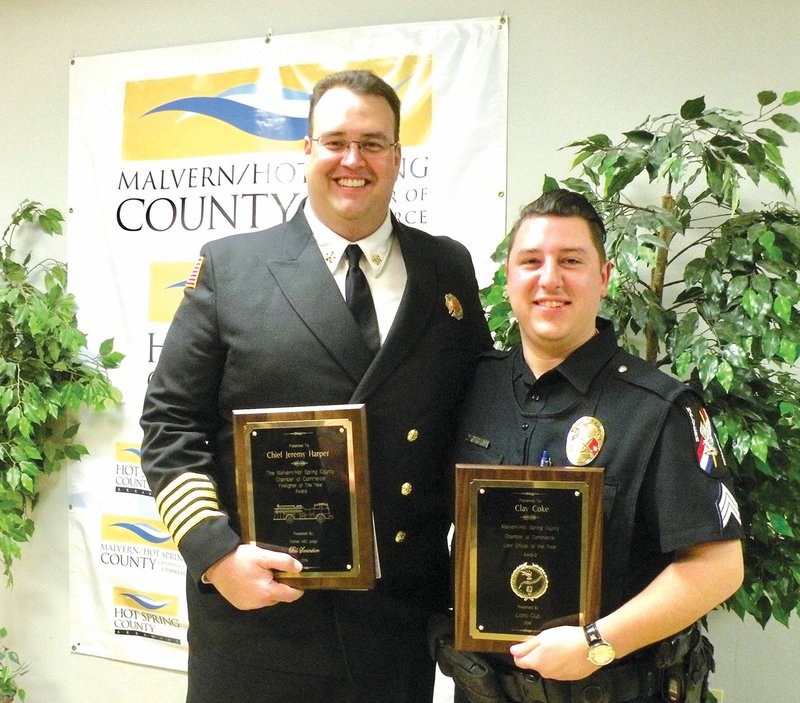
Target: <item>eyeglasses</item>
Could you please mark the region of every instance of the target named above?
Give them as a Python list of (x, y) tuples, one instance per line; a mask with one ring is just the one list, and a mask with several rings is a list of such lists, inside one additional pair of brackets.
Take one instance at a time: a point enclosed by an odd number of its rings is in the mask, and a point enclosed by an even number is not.
[(342, 137), (334, 136), (323, 136), (319, 138), (309, 138), (310, 142), (315, 142), (332, 154), (342, 154), (349, 150), (351, 144), (356, 144), (362, 155), (375, 156), (383, 156), (387, 154), (390, 149), (398, 146), (400, 142), (390, 143), (386, 139), (378, 138), (368, 138), (361, 140), (349, 140)]

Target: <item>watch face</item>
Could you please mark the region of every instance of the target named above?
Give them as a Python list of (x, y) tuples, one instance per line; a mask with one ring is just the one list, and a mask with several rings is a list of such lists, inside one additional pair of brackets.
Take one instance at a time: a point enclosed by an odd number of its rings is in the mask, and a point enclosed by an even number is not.
[(602, 643), (594, 645), (590, 648), (588, 656), (589, 660), (594, 664), (598, 666), (603, 666), (608, 664), (614, 660), (615, 656), (615, 651), (612, 646), (606, 643)]

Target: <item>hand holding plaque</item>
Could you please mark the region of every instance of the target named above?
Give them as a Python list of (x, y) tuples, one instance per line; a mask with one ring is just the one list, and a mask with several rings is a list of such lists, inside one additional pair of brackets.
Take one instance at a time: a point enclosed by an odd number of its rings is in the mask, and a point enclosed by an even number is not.
[(465, 651), (506, 652), (511, 645), (545, 629), (559, 625), (584, 625), (598, 617), (600, 604), (600, 566), (602, 551), (602, 509), (603, 469), (472, 465), (458, 464), (456, 468), (456, 619), (455, 646)]
[(363, 405), (347, 405), (234, 411), (234, 442), (238, 507), (243, 541), (273, 550), (288, 552), (304, 565), (301, 573), (276, 572), (276, 579), (301, 589), (367, 589), (374, 586), (376, 572), (368, 474), (365, 411)]

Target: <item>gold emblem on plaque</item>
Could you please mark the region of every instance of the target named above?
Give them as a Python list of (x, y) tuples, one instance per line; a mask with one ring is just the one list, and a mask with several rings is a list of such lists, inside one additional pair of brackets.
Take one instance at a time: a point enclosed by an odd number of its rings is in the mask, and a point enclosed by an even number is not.
[(566, 442), (566, 452), (568, 460), (573, 466), (584, 466), (592, 462), (600, 452), (605, 438), (605, 431), (603, 425), (595, 417), (585, 416), (576, 420), (569, 431)]
[(524, 600), (535, 600), (543, 596), (547, 590), (549, 583), (547, 574), (543, 568), (536, 564), (524, 562), (513, 570), (510, 580), (510, 586), (515, 595)]

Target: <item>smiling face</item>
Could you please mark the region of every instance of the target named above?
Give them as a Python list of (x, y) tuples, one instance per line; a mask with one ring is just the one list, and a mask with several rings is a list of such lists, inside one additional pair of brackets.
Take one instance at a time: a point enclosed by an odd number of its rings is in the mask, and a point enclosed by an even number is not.
[[(323, 223), (339, 235), (351, 241), (362, 239), (375, 231), (386, 217), (400, 164), (400, 146), (393, 147), (384, 155), (364, 155), (356, 144), (352, 144), (342, 153), (332, 153), (307, 137), (305, 141), (306, 167), (309, 201), (314, 212)], [(335, 136), (347, 140), (359, 141), (366, 138), (381, 139), (391, 144), (395, 141), (395, 119), (391, 108), (385, 98), (374, 95), (359, 95), (343, 87), (335, 87), (324, 93), (314, 108), (314, 138)]]
[(512, 308), (519, 321), (524, 357), (536, 376), (556, 366), (595, 334), (595, 320), (602, 298), (606, 296), (612, 263), (602, 261), (593, 241), (589, 224), (583, 218), (574, 216), (534, 216), (522, 221), (507, 260), (507, 291)]

